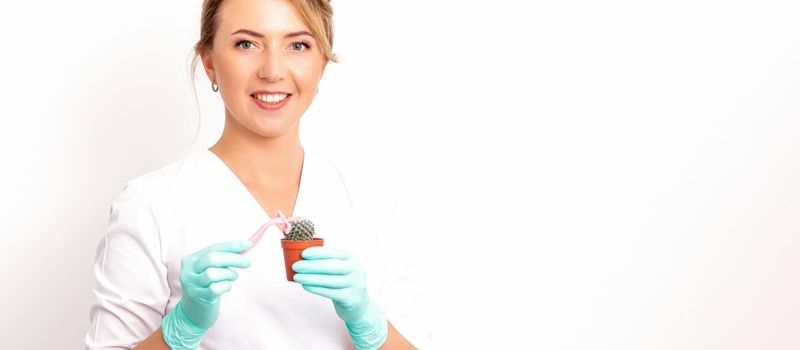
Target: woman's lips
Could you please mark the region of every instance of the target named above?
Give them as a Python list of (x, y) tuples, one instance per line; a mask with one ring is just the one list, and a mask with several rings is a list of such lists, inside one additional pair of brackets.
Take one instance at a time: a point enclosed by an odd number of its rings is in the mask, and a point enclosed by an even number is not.
[(260, 100), (254, 96), (256, 95), (250, 95), (251, 99), (255, 102), (257, 106), (264, 110), (273, 111), (280, 109), (288, 103), (292, 96), (293, 95), (289, 94), (280, 102), (276, 104), (269, 104)]

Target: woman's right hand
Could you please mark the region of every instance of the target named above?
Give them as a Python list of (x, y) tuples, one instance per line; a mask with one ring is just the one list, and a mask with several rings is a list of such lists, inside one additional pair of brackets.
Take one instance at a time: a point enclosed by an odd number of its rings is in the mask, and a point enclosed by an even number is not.
[(246, 268), (251, 265), (250, 259), (240, 254), (251, 246), (251, 242), (236, 240), (213, 245), (200, 250), (184, 257), (181, 262), (180, 281), (183, 292), (181, 299), (174, 309), (162, 322), (162, 330), (165, 340), (173, 348), (182, 348), (191, 344), (199, 344), (205, 331), (211, 328), (218, 318), (221, 295), (231, 290), (232, 284), (239, 276), (237, 272), (233, 271), (231, 267)]
[(251, 246), (249, 241), (231, 241), (210, 246), (187, 256), (182, 259), (181, 266), (180, 281), (183, 291), (182, 299), (184, 308), (190, 321), (197, 326), (208, 330), (218, 318), (220, 297), (231, 289), (232, 283), (240, 276), (230, 267), (246, 268), (251, 265), (250, 259), (239, 254)]

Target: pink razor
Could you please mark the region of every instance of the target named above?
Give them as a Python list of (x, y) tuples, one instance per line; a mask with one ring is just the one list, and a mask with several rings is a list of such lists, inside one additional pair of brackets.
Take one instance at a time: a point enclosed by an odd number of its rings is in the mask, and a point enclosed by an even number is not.
[(248, 239), (252, 244), (248, 249), (241, 253), (243, 255), (252, 250), (261, 239), (268, 228), (274, 224), (277, 225), (282, 226), (281, 230), (285, 233), (291, 232), (291, 225), (287, 219), (281, 211), (277, 211), (277, 216), (279, 217), (271, 219), (264, 224)]

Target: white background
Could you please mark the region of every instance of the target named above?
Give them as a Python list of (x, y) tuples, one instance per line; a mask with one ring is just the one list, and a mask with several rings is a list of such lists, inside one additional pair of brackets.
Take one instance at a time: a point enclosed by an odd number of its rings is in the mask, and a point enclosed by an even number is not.
[[(621, 349), (799, 349), (800, 345), (800, 51), (800, 6), (797, 1), (348, 1), (334, 0), (336, 32), (334, 47), (343, 63), (329, 65), (317, 98), (302, 119), (301, 141), (357, 163), (391, 170), (404, 198), (403, 220), (421, 216), (402, 246), (420, 268), (433, 337), (442, 348)], [(108, 222), (109, 206), (125, 181), (214, 143), (222, 131), (223, 104), (199, 68), (197, 84), (202, 122), (197, 140), (198, 117), (187, 74), (189, 53), (199, 34), (199, 1), (91, 1), (16, 2), (5, 6), (0, 15), (0, 132), (2, 227), (0, 345), (10, 349), (82, 348), (92, 296), (94, 249)]]

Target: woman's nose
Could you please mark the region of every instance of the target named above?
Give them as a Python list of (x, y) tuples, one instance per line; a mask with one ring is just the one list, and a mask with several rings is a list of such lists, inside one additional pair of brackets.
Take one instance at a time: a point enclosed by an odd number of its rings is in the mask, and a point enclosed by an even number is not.
[(280, 51), (281, 50), (270, 50), (265, 53), (258, 71), (258, 77), (271, 82), (279, 81), (284, 79), (287, 73), (287, 69), (285, 59)]

